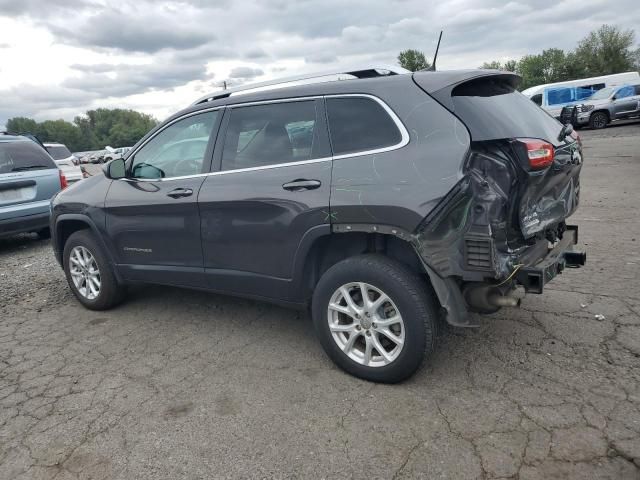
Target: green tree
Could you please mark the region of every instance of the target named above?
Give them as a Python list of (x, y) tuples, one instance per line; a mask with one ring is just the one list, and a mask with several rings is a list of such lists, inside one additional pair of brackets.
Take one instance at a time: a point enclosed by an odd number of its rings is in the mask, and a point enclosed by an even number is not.
[(517, 64), (517, 60), (508, 60), (503, 63), (499, 61), (486, 62), (479, 68), (484, 69), (491, 69), (507, 71), (514, 72), (516, 71)]
[(408, 49), (400, 52), (398, 56), (398, 62), (400, 66), (409, 70), (413, 72), (420, 70), (426, 69), (430, 67), (430, 63), (426, 59), (425, 55), (420, 51), (412, 49)]
[(117, 109), (98, 109), (88, 111), (85, 115), (76, 117), (72, 123), (64, 120), (48, 120), (39, 123), (32, 119), (23, 117), (16, 117), (8, 120), (6, 126), (7, 130), (19, 133), (34, 133), (42, 142), (57, 142), (64, 143), (71, 151), (81, 151), (101, 149), (108, 145), (114, 148), (133, 145), (158, 123), (152, 116), (131, 110)]
[(637, 67), (632, 48), (634, 41), (634, 30), (621, 31), (618, 27), (609, 25), (602, 25), (599, 29), (588, 34), (578, 45), (575, 51), (575, 59), (584, 77), (606, 75), (633, 70)]
[(6, 124), (6, 130), (13, 133), (30, 133), (35, 134), (37, 133), (38, 125), (36, 121), (30, 118), (24, 117), (15, 117), (8, 120)]

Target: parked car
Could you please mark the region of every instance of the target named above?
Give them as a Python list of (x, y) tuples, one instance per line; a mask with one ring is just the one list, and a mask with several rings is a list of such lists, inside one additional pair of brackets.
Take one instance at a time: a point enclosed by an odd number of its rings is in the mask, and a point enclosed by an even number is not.
[(122, 158), (124, 157), (127, 152), (132, 148), (130, 147), (121, 147), (119, 148), (112, 149), (106, 148), (107, 152), (104, 156), (104, 161), (107, 162), (115, 159)]
[(82, 169), (79, 166), (79, 161), (68, 149), (64, 144), (56, 143), (44, 143), (43, 145), (54, 160), (58, 167), (63, 171), (68, 183), (72, 183), (83, 179)]
[(0, 134), (0, 237), (26, 232), (35, 232), (46, 238), (49, 234), (50, 200), (54, 195), (67, 186), (67, 180), (50, 155), (39, 145), (27, 137), (7, 134)]
[(565, 223), (579, 203), (582, 150), (578, 137), (516, 90), (520, 77), (514, 74), (479, 70), (412, 73), (402, 70), (372, 68), (342, 73), (343, 81), (325, 81), (313, 76), (233, 89), (208, 95), (155, 128), (136, 144), (127, 159), (115, 159), (103, 167), (104, 175), (91, 177), (57, 196), (52, 203), (53, 249), (75, 296), (87, 309), (110, 309), (124, 298), (126, 285), (141, 282), (190, 287), (311, 309), (316, 332), (325, 351), (343, 370), (372, 381), (397, 382), (410, 376), (434, 347), (439, 317), (456, 326), (476, 326), (470, 310), (488, 313), (520, 303), (513, 293), (517, 285), (530, 293), (542, 293), (545, 285), (567, 266), (582, 266), (586, 254), (575, 249), (578, 229)]
[(88, 163), (95, 164), (103, 163), (105, 162), (104, 157), (105, 159), (105, 155), (109, 152), (106, 150), (99, 150), (97, 151), (91, 152), (88, 157)]
[(589, 125), (588, 126), (593, 129), (605, 128), (612, 121), (637, 117), (640, 117), (640, 84), (634, 85), (624, 85), (620, 87), (610, 87), (600, 90), (583, 102), (579, 104), (563, 108), (561, 116), (564, 122), (569, 122), (578, 127)]
[(524, 90), (522, 93), (528, 97), (535, 103), (540, 106), (555, 118), (559, 118), (563, 107), (568, 106), (572, 106), (577, 102), (582, 101), (588, 98), (596, 92), (604, 88), (621, 86), (621, 85), (640, 82), (640, 74), (636, 72), (621, 73), (553, 83), (535, 86)]

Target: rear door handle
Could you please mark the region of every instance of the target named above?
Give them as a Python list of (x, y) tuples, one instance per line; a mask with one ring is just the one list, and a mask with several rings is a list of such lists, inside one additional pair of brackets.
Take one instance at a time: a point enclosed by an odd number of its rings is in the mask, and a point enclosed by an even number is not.
[(301, 179), (296, 179), (296, 180), (282, 185), (282, 188), (289, 191), (294, 191), (311, 190), (319, 188), (321, 186), (321, 182), (317, 180)]
[(192, 195), (193, 194), (193, 190), (188, 188), (176, 188), (167, 194), (167, 196), (177, 199), (178, 198), (187, 197)]

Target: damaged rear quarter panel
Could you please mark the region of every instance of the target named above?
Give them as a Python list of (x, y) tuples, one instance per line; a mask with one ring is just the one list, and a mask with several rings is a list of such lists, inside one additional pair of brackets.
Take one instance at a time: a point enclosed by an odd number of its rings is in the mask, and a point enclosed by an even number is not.
[(453, 115), (415, 85), (410, 76), (398, 76), (391, 89), (386, 81), (377, 92), (374, 87), (368, 92), (384, 101), (399, 117), (409, 133), (409, 143), (401, 148), (377, 154), (359, 155), (334, 160), (330, 203), (333, 224), (370, 224), (394, 226), (413, 233), (423, 219), (462, 178), (462, 163), (470, 146), (470, 138), (466, 127)]

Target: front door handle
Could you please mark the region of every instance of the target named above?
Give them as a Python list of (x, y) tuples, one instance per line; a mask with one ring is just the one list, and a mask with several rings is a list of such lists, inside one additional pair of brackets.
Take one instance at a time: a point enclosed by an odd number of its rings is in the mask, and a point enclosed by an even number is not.
[(321, 186), (321, 182), (317, 180), (301, 179), (296, 179), (296, 180), (282, 185), (282, 188), (289, 191), (294, 191), (311, 190), (319, 188)]
[(167, 194), (167, 196), (177, 199), (178, 198), (187, 197), (192, 195), (193, 194), (193, 190), (188, 188), (176, 188)]

